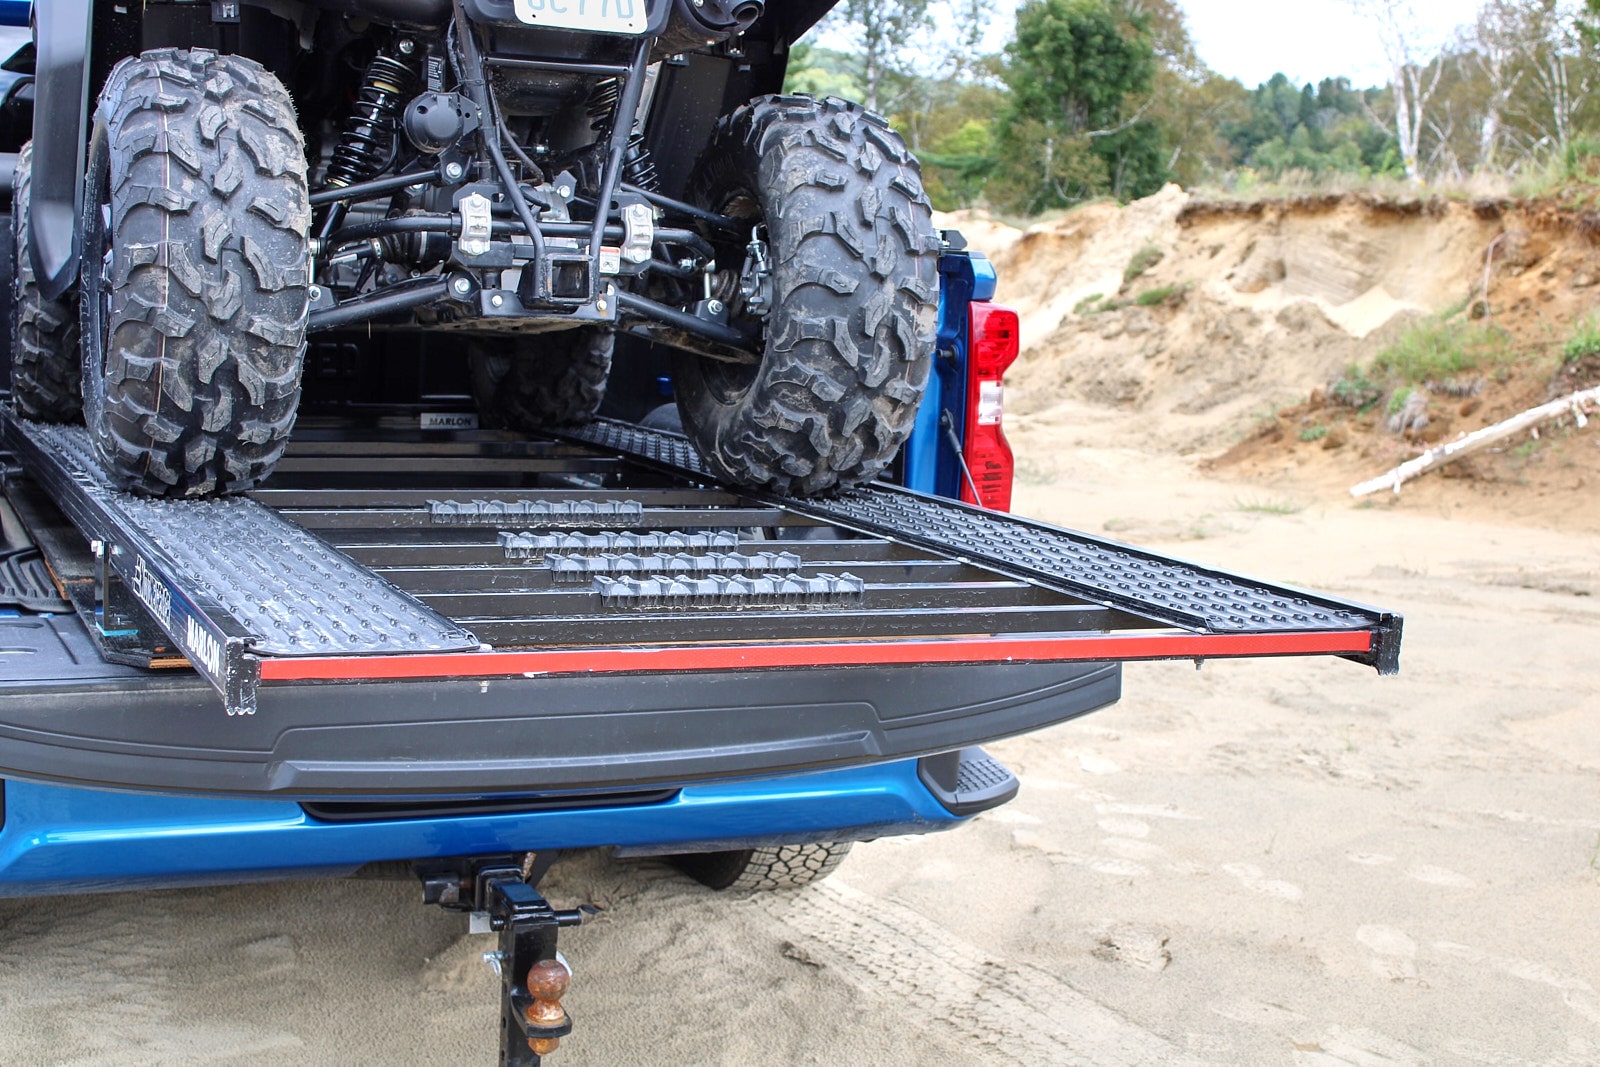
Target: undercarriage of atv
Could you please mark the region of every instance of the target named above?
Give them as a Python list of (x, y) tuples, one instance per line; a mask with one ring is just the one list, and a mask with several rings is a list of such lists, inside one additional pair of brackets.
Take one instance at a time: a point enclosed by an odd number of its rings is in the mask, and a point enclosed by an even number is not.
[[(602, 325), (631, 329), (725, 360), (759, 362), (757, 331), (730, 325), (729, 308), (739, 299), (742, 262), (718, 265), (713, 243), (759, 245), (752, 225), (661, 195), (638, 116), (648, 108), (653, 37), (619, 38), (605, 42), (611, 61), (557, 59), (481, 51), (472, 25), (459, 21), (433, 39), (398, 30), (383, 35), (363, 73), (352, 116), (325, 137), (319, 180), (312, 192), (314, 289), (310, 296), (310, 330), (389, 319), (412, 308), (419, 323), (477, 331), (500, 328), (526, 333)], [(538, 48), (541, 31), (525, 33), (524, 49)], [(765, 277), (745, 283), (753, 294)]]
[[(517, 431), (589, 420), (599, 409), (619, 334), (674, 350), (673, 386), (685, 431), (723, 480), (804, 494), (830, 491), (874, 478), (908, 435), (932, 360), (939, 246), (913, 157), (882, 120), (844, 101), (763, 95), (740, 105), (710, 92), (661, 94), (662, 83), (703, 56), (748, 72), (747, 42), (758, 43), (769, 84), (781, 79), (788, 40), (757, 0), (335, 0), (306, 5), (259, 2), (290, 34), (279, 48), (226, 52), (143, 31), (140, 51), (116, 62), (99, 93), (83, 194), (82, 269), (76, 290), (50, 302), (19, 271), (19, 332), (12, 392), (22, 415), (56, 420), (83, 414), (107, 470), (130, 490), (163, 497), (248, 491), (269, 474), (293, 427), (307, 334), (346, 328), (456, 331), (483, 419)], [(26, 244), (27, 203), (19, 204), (19, 241)], [(213, 21), (242, 6), (210, 4)]]

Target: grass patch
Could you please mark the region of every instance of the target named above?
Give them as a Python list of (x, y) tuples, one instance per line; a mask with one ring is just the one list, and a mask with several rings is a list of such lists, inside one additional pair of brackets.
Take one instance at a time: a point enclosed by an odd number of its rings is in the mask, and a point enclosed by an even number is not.
[(1329, 428), (1323, 425), (1320, 424), (1302, 429), (1299, 434), (1299, 440), (1306, 443), (1310, 443), (1318, 441), (1326, 437), (1329, 432)]
[[(1365, 414), (1384, 402), (1387, 416), (1398, 416), (1419, 387), (1449, 395), (1473, 395), (1476, 391), (1470, 372), (1490, 373), (1502, 381), (1515, 354), (1507, 332), (1461, 316), (1459, 308), (1453, 314), (1437, 315), (1415, 321), (1365, 367), (1351, 363), (1329, 389), (1328, 396), (1334, 402)], [(1595, 342), (1600, 346), (1600, 323), (1595, 324)]]
[[(1255, 202), (1291, 200), (1298, 198), (1357, 194), (1388, 202), (1413, 202), (1419, 197), (1418, 188), (1400, 176), (1331, 170), (1315, 172), (1304, 168), (1289, 168), (1277, 175), (1255, 171), (1248, 167), (1240, 167), (1230, 172), (1226, 178), (1203, 183), (1189, 190), (1196, 199), (1216, 199)], [(1504, 197), (1510, 192), (1510, 179), (1499, 174), (1477, 173), (1463, 177), (1429, 180), (1426, 196), (1456, 200)]]
[(1386, 406), (1386, 414), (1392, 416), (1399, 414), (1403, 409), (1415, 391), (1412, 386), (1402, 386), (1391, 393)]
[(1301, 505), (1288, 500), (1280, 499), (1235, 499), (1232, 506), (1235, 511), (1285, 516), (1295, 514), (1304, 509)]
[(1525, 198), (1557, 197), (1571, 206), (1586, 207), (1595, 203), (1596, 186), (1600, 184), (1600, 143), (1591, 137), (1577, 137), (1562, 148), (1548, 152), (1543, 159), (1527, 170), (1512, 184), (1511, 192), (1513, 196)]
[(1511, 355), (1509, 338), (1503, 331), (1470, 320), (1430, 317), (1416, 322), (1374, 358), (1372, 369), (1375, 375), (1394, 383), (1419, 385), (1432, 380), (1445, 379), (1485, 367), (1504, 363)]
[(1162, 305), (1174, 300), (1187, 291), (1188, 285), (1175, 284), (1155, 288), (1139, 294), (1133, 302), (1138, 306), (1147, 308)]
[(1600, 314), (1591, 313), (1574, 323), (1573, 332), (1563, 348), (1563, 362), (1576, 363), (1587, 357), (1600, 355)]
[(1123, 279), (1124, 284), (1130, 284), (1136, 280), (1161, 261), (1164, 255), (1161, 249), (1153, 245), (1145, 245), (1134, 253), (1125, 269)]
[(1077, 302), (1072, 309), (1073, 314), (1079, 316), (1086, 316), (1106, 309), (1100, 306), (1104, 298), (1104, 294), (1096, 293), (1088, 296)]

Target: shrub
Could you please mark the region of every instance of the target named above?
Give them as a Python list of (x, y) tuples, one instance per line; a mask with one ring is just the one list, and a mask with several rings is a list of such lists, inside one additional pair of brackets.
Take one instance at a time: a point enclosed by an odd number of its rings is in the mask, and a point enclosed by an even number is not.
[(1136, 252), (1130, 260), (1124, 272), (1123, 279), (1124, 285), (1129, 284), (1136, 280), (1162, 260), (1164, 253), (1158, 248), (1152, 245), (1145, 245)]
[(1587, 357), (1600, 355), (1600, 313), (1592, 313), (1575, 323), (1572, 334), (1563, 349), (1564, 362), (1575, 363)]
[(1379, 400), (1383, 394), (1383, 389), (1368, 377), (1364, 370), (1352, 363), (1346, 368), (1343, 376), (1329, 388), (1329, 397), (1338, 404), (1364, 411)]
[(1186, 290), (1185, 286), (1175, 284), (1152, 289), (1139, 294), (1135, 299), (1135, 304), (1141, 307), (1152, 307), (1166, 303), (1183, 294)]
[(1402, 383), (1417, 384), (1448, 378), (1488, 365), (1502, 363), (1509, 357), (1509, 340), (1504, 331), (1472, 321), (1431, 317), (1416, 322), (1376, 356), (1372, 369), (1381, 377)]

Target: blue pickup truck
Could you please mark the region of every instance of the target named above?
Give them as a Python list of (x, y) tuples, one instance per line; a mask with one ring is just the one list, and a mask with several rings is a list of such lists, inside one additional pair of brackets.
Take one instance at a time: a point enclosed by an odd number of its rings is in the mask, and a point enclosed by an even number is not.
[[(691, 332), (712, 360), (740, 339), (714, 290), (715, 262), (652, 260), (707, 287), (676, 309), (640, 298), (634, 308), (658, 317), (627, 335), (605, 288), (579, 308), (618, 335), (597, 417), (532, 429), (489, 421), (452, 315), (478, 330), (503, 306), (540, 296), (463, 246), (547, 228), (550, 241), (577, 241), (574, 222), (521, 223), (467, 197), (450, 210), (345, 219), (344, 269), (360, 284), (397, 245), (427, 255), (442, 232), (481, 270), (456, 278), (477, 303), (440, 311), (357, 293), (346, 306), (313, 311), (297, 420), (272, 476), (243, 496), (165, 500), (129, 491), (81, 424), (5, 405), (0, 421), (0, 896), (31, 896), (351, 874), (375, 864), (410, 869), (427, 903), (464, 912), (499, 935), (503, 1063), (532, 1064), (570, 1029), (556, 934), (588, 913), (551, 908), (536, 886), (562, 851), (597, 848), (667, 857), (712, 888), (794, 888), (831, 872), (854, 841), (948, 829), (1013, 797), (1019, 782), (980, 745), (1087, 714), (1118, 699), (1123, 661), (1334, 654), (1391, 674), (1398, 666), (1401, 619), (1382, 610), (1238, 576), (1008, 514), (1013, 462), (1003, 429), (1003, 375), (1018, 353), (1018, 316), (994, 302), (995, 271), (953, 231), (937, 238), (937, 336), (908, 436), (875, 480), (806, 497), (737, 481), (673, 415), (683, 378), (667, 349)], [(0, 73), (0, 185), (19, 206), (42, 61), (26, 31)], [(659, 77), (689, 96), (750, 75), (740, 36), (725, 34), (713, 53), (659, 59)], [(237, 42), (241, 4), (146, 4), (168, 22)], [(405, 197), (413, 179), (446, 183), (447, 163), (330, 188), (327, 196)], [(26, 309), (8, 301), (0, 327), (9, 364), (19, 314), (36, 349), (47, 303), (32, 289)], [(615, 234), (644, 261), (657, 254), (638, 233), (694, 245), (693, 227), (649, 230), (637, 211)], [(729, 221), (650, 187), (629, 203), (714, 227)], [(770, 298), (758, 231), (736, 287), (747, 310)], [(0, 268), (13, 282), (41, 265), (18, 215), (19, 242), (0, 242)], [(456, 125), (488, 115), (436, 90), (419, 107), (450, 104)], [(29, 3), (0, 0), (0, 22), (27, 25)], [(430, 330), (386, 329), (394, 315), (429, 315)], [(436, 128), (408, 112), (408, 137), (426, 147)], [(386, 0), (385, 9), (446, 12), (431, 0)], [(558, 63), (589, 76), (605, 64), (569, 54)], [(400, 279), (396, 291), (434, 292), (425, 278)], [(86, 61), (128, 43), (91, 40)], [(554, 60), (500, 59), (523, 71)], [(353, 229), (372, 234), (364, 261)], [(136, 15), (115, 5), (105, 26)]]

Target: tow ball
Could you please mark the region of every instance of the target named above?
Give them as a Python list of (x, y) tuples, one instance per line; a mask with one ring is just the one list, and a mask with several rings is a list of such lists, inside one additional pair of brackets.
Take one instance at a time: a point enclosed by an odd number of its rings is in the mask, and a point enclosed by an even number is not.
[(498, 933), (498, 949), (484, 956), (501, 978), (500, 1064), (504, 1067), (539, 1067), (542, 1057), (554, 1051), (572, 1028), (572, 1019), (561, 1003), (571, 981), (571, 972), (557, 950), (558, 929), (580, 925), (599, 913), (591, 904), (564, 910), (553, 909), (535, 887), (555, 858), (555, 853), (528, 854), (519, 861), (513, 855), (417, 865), (416, 872), (423, 885), (424, 903), (470, 913), (472, 931)]

